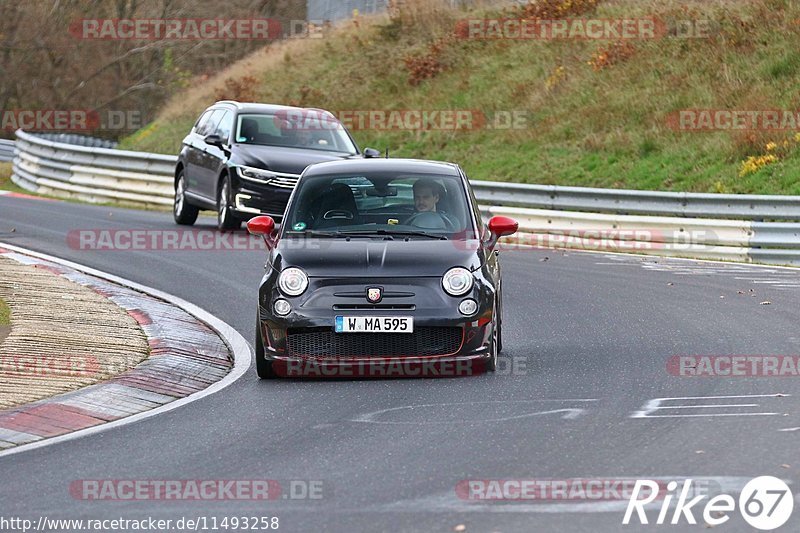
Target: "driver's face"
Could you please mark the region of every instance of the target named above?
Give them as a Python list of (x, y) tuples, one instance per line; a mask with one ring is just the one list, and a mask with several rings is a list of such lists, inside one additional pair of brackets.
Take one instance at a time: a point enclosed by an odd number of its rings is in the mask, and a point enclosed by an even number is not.
[(312, 138), (311, 134), (308, 130), (302, 129), (298, 129), (300, 130), (295, 131), (295, 140), (299, 145), (304, 146), (309, 146), (312, 142)]
[(434, 193), (432, 190), (425, 188), (421, 188), (414, 191), (414, 196), (415, 208), (417, 212), (436, 212), (436, 205), (439, 200), (439, 195)]

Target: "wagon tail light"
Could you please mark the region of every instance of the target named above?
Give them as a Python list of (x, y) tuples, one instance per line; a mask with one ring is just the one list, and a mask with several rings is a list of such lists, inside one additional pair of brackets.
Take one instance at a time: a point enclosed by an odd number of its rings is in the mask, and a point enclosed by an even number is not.
[(494, 249), (497, 242), (501, 237), (515, 234), (518, 230), (519, 225), (517, 221), (511, 218), (503, 216), (494, 216), (489, 220), (488, 225), (490, 236), (486, 243), (486, 247), (491, 250)]
[(275, 222), (270, 216), (257, 216), (247, 222), (247, 226), (248, 232), (252, 235), (262, 236), (268, 248), (272, 249), (277, 241), (275, 233)]

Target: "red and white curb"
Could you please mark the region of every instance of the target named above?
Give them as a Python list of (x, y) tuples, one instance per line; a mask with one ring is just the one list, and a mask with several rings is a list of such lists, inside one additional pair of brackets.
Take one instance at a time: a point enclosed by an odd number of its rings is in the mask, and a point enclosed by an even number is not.
[(44, 198), (40, 196), (31, 195), (27, 194), (12, 192), (13, 191), (0, 190), (0, 196), (4, 196), (16, 198), (20, 198), (40, 200), (51, 200), (48, 198)]
[(0, 457), (84, 436), (141, 420), (181, 406), (222, 390), (242, 376), (251, 364), (252, 352), (246, 340), (230, 326), (194, 305), (173, 296), (88, 267), (0, 242), (0, 254), (25, 264), (33, 264), (94, 290), (128, 311), (138, 322), (147, 336), (151, 351), (150, 356), (137, 366), (106, 381), (74, 391), (0, 412)]

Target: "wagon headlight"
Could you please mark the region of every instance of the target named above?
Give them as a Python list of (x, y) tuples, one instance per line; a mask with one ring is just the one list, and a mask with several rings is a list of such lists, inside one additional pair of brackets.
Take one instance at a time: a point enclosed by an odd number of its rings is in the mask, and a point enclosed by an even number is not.
[(278, 284), (281, 292), (288, 296), (298, 296), (304, 292), (308, 285), (308, 277), (300, 268), (291, 267), (282, 271), (279, 277)]
[(239, 176), (240, 177), (246, 180), (265, 184), (269, 184), (272, 179), (276, 177), (274, 174), (266, 170), (244, 166), (237, 166), (236, 169)]
[(470, 271), (464, 268), (456, 267), (447, 271), (443, 277), (442, 284), (445, 291), (452, 296), (461, 296), (469, 292), (473, 286), (473, 277)]

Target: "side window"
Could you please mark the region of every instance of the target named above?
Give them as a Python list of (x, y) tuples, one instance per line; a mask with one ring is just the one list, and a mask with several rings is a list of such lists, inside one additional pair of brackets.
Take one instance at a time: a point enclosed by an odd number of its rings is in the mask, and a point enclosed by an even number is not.
[(230, 135), (233, 128), (233, 121), (234, 117), (232, 112), (226, 110), (223, 116), (222, 116), (216, 129), (216, 133), (226, 142), (230, 139)]
[(226, 111), (222, 109), (217, 109), (219, 110), (214, 110), (209, 119), (205, 121), (201, 128), (197, 132), (198, 134), (204, 137), (211, 134), (215, 132), (220, 120)]
[(199, 134), (201, 133), (201, 131), (205, 126), (212, 113), (212, 110), (206, 110), (200, 117), (196, 123), (194, 127), (195, 132)]

